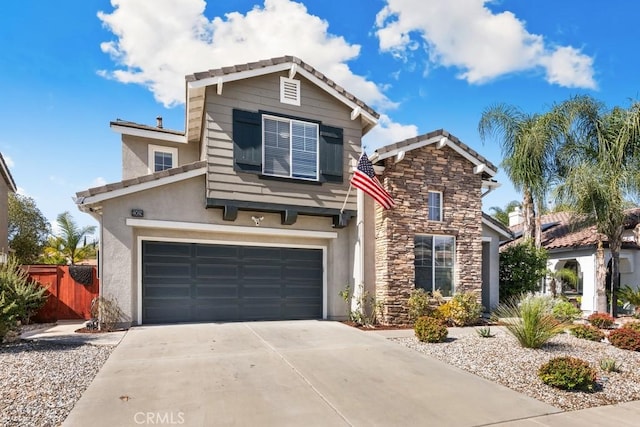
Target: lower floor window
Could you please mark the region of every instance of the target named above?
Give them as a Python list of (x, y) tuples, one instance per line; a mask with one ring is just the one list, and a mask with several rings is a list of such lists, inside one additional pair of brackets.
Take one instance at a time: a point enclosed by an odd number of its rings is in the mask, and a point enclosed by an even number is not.
[(454, 291), (454, 285), (453, 280), (454, 268), (455, 242), (454, 237), (448, 236), (426, 235), (415, 235), (415, 284), (416, 288), (421, 288), (428, 292), (439, 290), (443, 296), (451, 296)]

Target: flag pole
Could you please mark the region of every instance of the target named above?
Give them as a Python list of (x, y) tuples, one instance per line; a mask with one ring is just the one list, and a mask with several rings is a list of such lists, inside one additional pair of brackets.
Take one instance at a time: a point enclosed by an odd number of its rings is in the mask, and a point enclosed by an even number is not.
[(344, 213), (345, 208), (352, 188), (352, 184), (350, 184), (347, 194), (346, 194), (344, 202), (340, 211), (341, 214)]
[[(351, 180), (350, 182), (350, 185), (341, 209), (339, 213), (343, 214), (352, 188)], [(364, 149), (358, 159), (358, 162), (356, 163), (356, 167), (357, 169), (357, 165), (362, 157), (363, 153), (364, 155)]]

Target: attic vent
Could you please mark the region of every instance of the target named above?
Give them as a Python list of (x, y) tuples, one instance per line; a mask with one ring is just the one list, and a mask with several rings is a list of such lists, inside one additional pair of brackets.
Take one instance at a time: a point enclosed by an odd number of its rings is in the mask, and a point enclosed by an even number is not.
[(290, 79), (285, 77), (281, 77), (280, 80), (281, 83), (280, 88), (280, 102), (300, 106), (300, 80)]

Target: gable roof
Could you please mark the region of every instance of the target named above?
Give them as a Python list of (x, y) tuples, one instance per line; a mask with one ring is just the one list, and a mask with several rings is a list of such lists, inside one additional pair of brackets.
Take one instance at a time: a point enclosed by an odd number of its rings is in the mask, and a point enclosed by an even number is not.
[(500, 239), (500, 241), (513, 239), (513, 234), (511, 230), (503, 224), (483, 211), (482, 214), (482, 223), (496, 232), (505, 239)]
[(204, 89), (208, 86), (216, 86), (219, 94), (223, 89), (224, 83), (285, 71), (289, 71), (288, 78), (293, 78), (296, 74), (300, 74), (347, 106), (352, 110), (351, 117), (353, 121), (360, 116), (362, 120), (363, 135), (376, 125), (379, 114), (362, 101), (316, 69), (295, 56), (287, 55), (259, 61), (219, 68), (201, 72), (197, 72), (186, 76), (187, 94), (187, 139), (191, 141), (199, 139), (204, 111), (204, 105), (206, 93)]
[(17, 187), (2, 154), (0, 152), (0, 173), (2, 177), (10, 191), (14, 193), (17, 192)]
[(142, 137), (150, 138), (164, 141), (182, 143), (187, 143), (186, 136), (184, 131), (172, 130), (159, 127), (155, 127), (124, 120), (116, 119), (116, 121), (111, 121), (110, 126), (114, 131), (123, 134)]
[[(599, 236), (595, 224), (588, 223), (586, 217), (569, 212), (557, 212), (541, 216), (542, 228), (542, 246), (548, 250), (573, 249), (593, 247), (598, 243)], [(625, 211), (626, 217), (624, 225), (625, 229), (634, 229), (640, 222), (640, 208), (633, 208)], [(518, 243), (522, 240), (522, 223), (508, 228), (514, 233), (515, 237), (512, 241), (507, 243), (506, 246)], [(623, 242), (624, 247), (638, 247), (634, 242)], [(603, 242), (608, 245), (607, 237), (604, 237)]]
[(497, 174), (497, 167), (487, 159), (479, 154), (447, 131), (443, 129), (439, 129), (431, 132), (378, 148), (369, 158), (374, 163), (390, 157), (397, 156), (401, 159), (405, 153), (425, 146), (434, 144), (439, 149), (448, 146), (474, 164), (476, 173), (482, 173), (483, 179), (490, 179)]
[(88, 189), (88, 190), (77, 192), (75, 200), (81, 210), (89, 205), (125, 195), (134, 193), (148, 189), (206, 174), (207, 161), (198, 161), (181, 166), (142, 176)]

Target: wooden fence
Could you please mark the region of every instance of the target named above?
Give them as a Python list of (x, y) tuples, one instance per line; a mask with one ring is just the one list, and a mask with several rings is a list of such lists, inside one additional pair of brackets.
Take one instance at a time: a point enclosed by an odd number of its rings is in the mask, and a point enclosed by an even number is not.
[[(97, 270), (95, 266), (81, 266), (81, 270), (71, 266), (45, 265), (29, 265), (23, 267), (28, 273), (31, 278), (43, 286), (47, 287), (50, 294), (46, 303), (39, 311), (33, 320), (37, 322), (54, 322), (60, 320), (86, 320), (91, 318), (90, 309), (92, 300), (99, 295), (99, 281), (97, 277)], [(70, 268), (74, 268), (75, 280), (72, 276)], [(76, 271), (80, 270), (84, 277), (79, 277)]]

